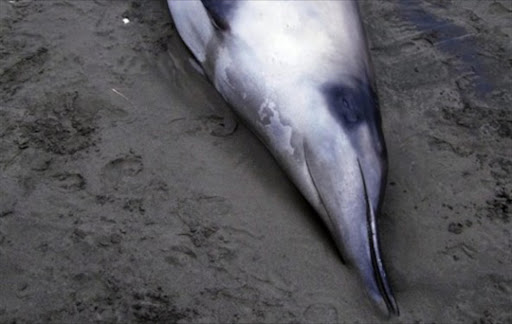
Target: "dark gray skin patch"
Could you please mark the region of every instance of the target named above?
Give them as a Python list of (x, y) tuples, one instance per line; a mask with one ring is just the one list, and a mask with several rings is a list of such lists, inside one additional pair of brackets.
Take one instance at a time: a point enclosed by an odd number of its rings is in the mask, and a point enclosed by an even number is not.
[(330, 110), (337, 119), (342, 122), (343, 126), (349, 130), (364, 122), (371, 124), (377, 124), (380, 129), (381, 120), (378, 108), (378, 100), (376, 94), (369, 83), (365, 81), (356, 81), (356, 87), (348, 86), (342, 82), (337, 82), (327, 83), (322, 86), (322, 90)]
[[(330, 111), (335, 118), (339, 121), (341, 126), (349, 133), (353, 133), (360, 126), (364, 124), (369, 126), (373, 142), (378, 151), (385, 157), (385, 145), (382, 130), (382, 125), (377, 95), (370, 81), (361, 80), (354, 80), (355, 86), (350, 86), (343, 82), (332, 82), (324, 84), (321, 88), (323, 94)], [(351, 138), (356, 147), (358, 141), (356, 137)]]
[(230, 30), (229, 21), (232, 17), (234, 11), (238, 5), (238, 1), (228, 0), (201, 0), (204, 6), (208, 12), (216, 27), (221, 30)]

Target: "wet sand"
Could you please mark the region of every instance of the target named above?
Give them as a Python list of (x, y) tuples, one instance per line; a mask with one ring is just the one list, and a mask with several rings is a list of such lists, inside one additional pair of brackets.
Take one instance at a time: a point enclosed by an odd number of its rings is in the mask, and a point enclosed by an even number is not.
[[(0, 323), (55, 322), (178, 322), (182, 323), (243, 322), (273, 323), (386, 322), (363, 294), (353, 272), (341, 263), (333, 244), (321, 222), (262, 145), (242, 124), (232, 136), (215, 136), (222, 120), (216, 110), (228, 108), (211, 87), (189, 64), (189, 54), (176, 33), (164, 0), (141, 1), (40, 1), (0, 1)], [(392, 323), (512, 323), (512, 79), (512, 5), (506, 1), (428, 1), (364, 1), (361, 6), (371, 45), (390, 160), (388, 185), (380, 223), (382, 250), (401, 313)]]

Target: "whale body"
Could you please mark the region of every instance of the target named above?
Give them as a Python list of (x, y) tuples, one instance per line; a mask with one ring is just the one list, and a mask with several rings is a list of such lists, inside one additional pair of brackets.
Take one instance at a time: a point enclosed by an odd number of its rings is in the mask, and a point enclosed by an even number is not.
[(369, 296), (380, 309), (389, 314), (398, 314), (398, 308), (386, 276), (380, 252), (376, 217), (381, 205), (387, 175), (387, 156), (373, 74), (364, 31), (356, 1), (292, 1), (168, 0), (169, 8), (179, 34), (217, 90), (232, 107), (236, 114), (262, 141), (301, 192), (322, 218), (333, 237), (344, 261), (356, 270)]

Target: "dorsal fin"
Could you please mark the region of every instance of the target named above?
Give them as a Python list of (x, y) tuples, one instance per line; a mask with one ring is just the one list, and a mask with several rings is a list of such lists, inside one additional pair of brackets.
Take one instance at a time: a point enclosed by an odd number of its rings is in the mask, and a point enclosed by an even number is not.
[(232, 16), (234, 10), (237, 5), (237, 1), (229, 0), (201, 0), (208, 13), (214, 24), (218, 29), (226, 31), (230, 29), (229, 21)]

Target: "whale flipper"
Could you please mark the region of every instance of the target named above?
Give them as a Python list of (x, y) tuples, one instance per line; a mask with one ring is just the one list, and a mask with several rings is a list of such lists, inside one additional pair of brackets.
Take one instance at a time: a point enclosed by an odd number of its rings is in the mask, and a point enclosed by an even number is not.
[(198, 0), (187, 0), (185, 1), (168, 1), (168, 5), (171, 13), (180, 13), (173, 15), (174, 23), (182, 39), (198, 61), (202, 64), (206, 61), (206, 56), (208, 44), (213, 37), (215, 30), (213, 26), (208, 12), (202, 2)]

